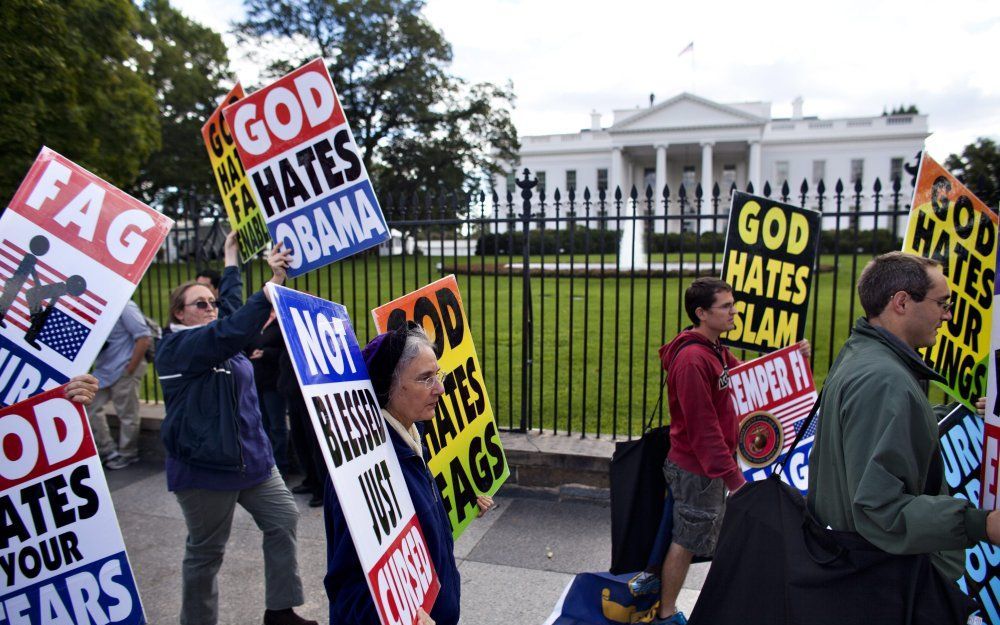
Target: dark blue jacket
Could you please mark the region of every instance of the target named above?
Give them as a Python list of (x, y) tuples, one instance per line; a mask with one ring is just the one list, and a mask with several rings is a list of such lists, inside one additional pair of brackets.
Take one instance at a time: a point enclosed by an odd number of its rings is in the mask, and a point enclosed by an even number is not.
[(224, 272), (220, 286), (220, 310), (234, 310), (231, 314), (204, 326), (166, 334), (157, 346), (155, 364), (164, 393), (165, 417), (161, 430), (161, 439), (171, 457), (192, 466), (211, 470), (267, 475), (273, 462), (273, 456), (262, 428), (256, 398), (238, 397), (234, 377), (252, 371), (251, 365), (242, 352), (268, 319), (271, 306), (262, 292), (254, 293), (242, 307), (242, 284), (238, 269), (231, 267)]
[[(440, 583), (440, 591), (430, 612), (437, 625), (454, 625), (459, 621), (460, 601), (460, 577), (454, 557), (454, 545), (449, 521), (438, 489), (426, 464), (400, 437), (393, 428), (387, 427), (389, 438), (397, 455), (409, 493)], [(324, 582), (330, 602), (330, 625), (378, 625), (380, 621), (338, 499), (331, 482), (328, 478), (325, 484), (325, 517), (328, 552), (328, 570)]]

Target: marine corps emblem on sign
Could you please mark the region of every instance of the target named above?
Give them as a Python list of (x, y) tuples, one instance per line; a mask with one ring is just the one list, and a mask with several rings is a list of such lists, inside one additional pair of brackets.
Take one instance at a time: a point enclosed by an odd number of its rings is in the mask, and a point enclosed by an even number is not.
[(750, 414), (742, 421), (739, 432), (738, 447), (739, 454), (748, 465), (755, 468), (767, 466), (775, 460), (783, 448), (783, 429), (781, 424), (775, 416), (765, 411), (758, 411)]

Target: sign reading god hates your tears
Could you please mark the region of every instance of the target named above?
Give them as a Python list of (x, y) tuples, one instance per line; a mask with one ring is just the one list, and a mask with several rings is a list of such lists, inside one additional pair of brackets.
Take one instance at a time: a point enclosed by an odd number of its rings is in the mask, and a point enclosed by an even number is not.
[(722, 278), (734, 288), (736, 317), (734, 329), (723, 335), (723, 341), (733, 347), (758, 351), (769, 351), (790, 345), (804, 338), (810, 290), (813, 279), (819, 238), (820, 216), (818, 212), (736, 191), (733, 197), (723, 261)]
[(294, 251), (288, 276), (294, 277), (377, 245), (390, 236), (357, 146), (323, 59), (316, 59), (224, 109), (223, 113), (235, 140), (240, 159), (250, 177), (257, 201), (264, 213), (272, 240)]
[(278, 319), (329, 473), (383, 625), (409, 625), (415, 622), (418, 607), (430, 612), (440, 586), (394, 449), (359, 347), (345, 307), (280, 286), (268, 285)]

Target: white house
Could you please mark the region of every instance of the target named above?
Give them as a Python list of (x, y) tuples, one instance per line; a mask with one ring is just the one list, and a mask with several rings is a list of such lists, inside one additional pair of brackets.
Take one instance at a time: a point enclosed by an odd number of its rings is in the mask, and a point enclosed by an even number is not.
[[(882, 182), (883, 194), (890, 192), (892, 178), (899, 176), (903, 184), (901, 204), (909, 201), (912, 188), (903, 166), (913, 162), (929, 134), (927, 115), (913, 114), (822, 119), (802, 116), (803, 99), (795, 99), (792, 118), (772, 118), (770, 102), (721, 104), (689, 93), (683, 93), (658, 104), (647, 106), (613, 111), (612, 125), (602, 128), (600, 113), (592, 112), (591, 127), (572, 134), (521, 136), (520, 161), (506, 177), (494, 181), (498, 192), (512, 191), (515, 204), (519, 204), (519, 190), (514, 185), (514, 169), (519, 177), (526, 167), (545, 189), (550, 204), (553, 190), (559, 188), (565, 201), (567, 189), (576, 188), (578, 199), (585, 187), (595, 196), (599, 188), (609, 189), (609, 198), (618, 186), (626, 196), (634, 184), (643, 199), (648, 184), (659, 199), (666, 184), (671, 192), (670, 214), (678, 214), (677, 191), (683, 182), (689, 200), (693, 198), (696, 185), (700, 182), (707, 197), (717, 181), (723, 197), (719, 212), (728, 211), (730, 186), (743, 190), (750, 181), (759, 194), (765, 181), (770, 182), (775, 198), (786, 179), (795, 198), (804, 178), (809, 184), (809, 205), (815, 207), (816, 184), (823, 179), (827, 190), (826, 211), (836, 210), (830, 198), (838, 178), (852, 196), (855, 179), (860, 179), (864, 188), (862, 211), (872, 211), (871, 191), (876, 178)], [(875, 219), (871, 216), (860, 218), (861, 229), (872, 228)], [(833, 229), (835, 219), (827, 217), (823, 227)], [(702, 211), (712, 213), (711, 204), (705, 201)], [(664, 220), (654, 222), (658, 232), (663, 230)], [(677, 220), (671, 220), (671, 231), (681, 227)], [(884, 216), (877, 226), (889, 227)], [(655, 214), (662, 214), (662, 203), (658, 203)], [(703, 221), (702, 230), (712, 227)], [(889, 200), (883, 197), (882, 210)]]

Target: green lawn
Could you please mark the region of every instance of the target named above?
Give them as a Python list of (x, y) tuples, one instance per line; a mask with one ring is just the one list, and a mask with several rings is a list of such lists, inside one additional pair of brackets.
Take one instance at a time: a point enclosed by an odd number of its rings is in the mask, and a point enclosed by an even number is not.
[[(528, 374), (530, 427), (536, 430), (618, 434), (637, 433), (656, 402), (661, 381), (657, 348), (688, 324), (682, 308), (683, 291), (691, 278), (604, 277), (531, 278), (530, 283), (534, 325), (531, 369), (522, 367), (523, 309), (523, 280), (518, 270), (508, 270), (502, 276), (457, 275), (492, 405), (502, 428), (516, 428), (522, 425), (522, 376)], [(366, 254), (329, 266), (291, 282), (291, 286), (346, 305), (361, 343), (375, 334), (369, 309), (441, 277), (438, 265), (442, 261), (465, 268), (522, 261), (520, 257), (444, 258), (422, 256), (388, 259)], [(815, 296), (811, 302), (806, 335), (814, 345), (814, 374), (819, 385), (860, 310), (854, 291), (856, 277), (871, 256), (822, 256), (821, 265), (836, 269), (818, 274)], [(168, 288), (194, 275), (194, 264), (152, 265), (134, 297), (148, 315), (164, 323)], [(256, 289), (269, 276), (260, 260), (247, 270), (248, 282)], [(573, 266), (600, 269), (602, 256), (572, 257)], [(159, 399), (159, 390), (151, 372), (144, 391), (149, 399)], [(704, 267), (719, 266), (719, 257), (702, 253), (696, 260)], [(668, 261), (696, 262), (695, 254), (669, 254)], [(532, 262), (556, 262), (555, 256), (533, 256)], [(614, 268), (615, 256), (603, 256), (606, 270)], [(569, 264), (571, 257), (562, 254), (558, 261)], [(669, 419), (664, 406), (657, 418)], [(650, 257), (654, 263), (663, 260), (663, 254)], [(756, 354), (736, 354), (750, 359)]]

